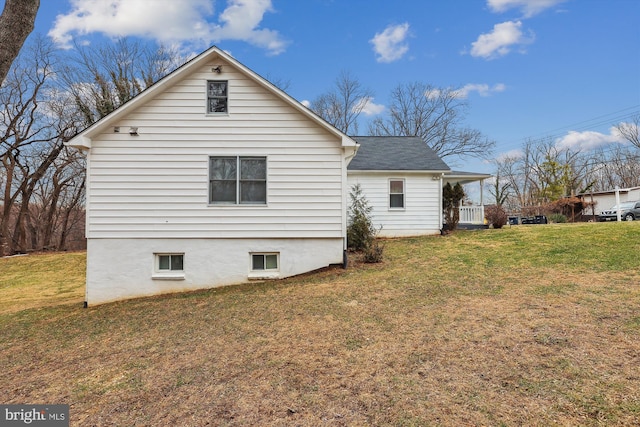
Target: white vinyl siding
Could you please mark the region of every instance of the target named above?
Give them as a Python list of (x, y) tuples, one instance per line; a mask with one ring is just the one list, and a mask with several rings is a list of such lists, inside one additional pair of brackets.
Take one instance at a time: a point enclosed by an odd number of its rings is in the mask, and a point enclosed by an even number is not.
[[(413, 173), (406, 173), (400, 178), (396, 172), (392, 173), (393, 179), (384, 173), (374, 172), (370, 173), (358, 172), (349, 172), (348, 177), (349, 189), (358, 182), (361, 186), (362, 190), (372, 209), (372, 220), (375, 227), (380, 230), (380, 235), (389, 237), (407, 235), (436, 234), (440, 231), (439, 194), (439, 180), (433, 180), (431, 174)], [(390, 208), (390, 182), (402, 180), (404, 185), (404, 208)]]
[[(88, 157), (90, 175), (88, 193), (87, 238), (341, 238), (343, 234), (343, 213), (346, 209), (343, 194), (343, 153), (339, 139), (229, 65), (222, 64), (223, 76), (228, 82), (228, 113), (220, 116), (207, 114), (202, 110), (207, 98), (207, 80), (212, 77), (211, 68), (221, 61), (204, 65), (191, 75), (150, 100), (116, 124), (122, 128), (137, 127), (139, 135), (134, 138), (126, 132), (114, 133), (111, 126), (93, 141)], [(268, 205), (228, 205), (214, 209), (209, 203), (209, 160), (211, 156), (244, 156), (268, 158), (267, 181)]]

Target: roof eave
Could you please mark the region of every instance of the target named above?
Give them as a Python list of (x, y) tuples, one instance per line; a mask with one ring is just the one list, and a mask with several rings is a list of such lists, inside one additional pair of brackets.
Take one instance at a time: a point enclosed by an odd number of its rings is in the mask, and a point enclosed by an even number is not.
[(88, 137), (81, 134), (78, 135), (65, 143), (63, 144), (70, 147), (72, 147), (77, 148), (83, 150), (87, 150), (91, 149), (91, 144), (92, 140)]
[(450, 171), (448, 170), (421, 170), (411, 169), (407, 170), (395, 169), (369, 169), (365, 170), (361, 169), (349, 169), (347, 173), (356, 173), (369, 174), (373, 173), (378, 174), (386, 174), (395, 173), (399, 174), (402, 173), (423, 174), (427, 175), (440, 174), (444, 174)]
[(488, 179), (492, 177), (494, 175), (489, 174), (479, 173), (458, 173), (452, 172), (450, 173), (446, 173), (445, 178), (450, 179), (473, 179), (477, 180), (484, 179)]

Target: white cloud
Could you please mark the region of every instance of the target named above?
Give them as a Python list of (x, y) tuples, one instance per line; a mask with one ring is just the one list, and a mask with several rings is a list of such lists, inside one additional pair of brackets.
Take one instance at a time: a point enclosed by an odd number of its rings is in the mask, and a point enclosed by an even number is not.
[(487, 97), (494, 93), (502, 92), (506, 90), (506, 84), (499, 83), (492, 86), (485, 84), (467, 84), (461, 88), (453, 90), (454, 89), (449, 89), (431, 88), (425, 92), (424, 96), (430, 99), (436, 99), (442, 95), (448, 98), (467, 99), (471, 92), (476, 92), (483, 97)]
[(436, 99), (442, 95), (442, 91), (440, 89), (436, 88), (429, 88), (424, 94), (427, 99)]
[(63, 47), (69, 48), (74, 37), (87, 35), (93, 33), (101, 33), (109, 37), (133, 36), (150, 38), (166, 44), (178, 42), (198, 42), (206, 45), (224, 40), (241, 40), (266, 49), (273, 54), (278, 54), (284, 51), (286, 43), (277, 31), (258, 28), (265, 13), (272, 11), (271, 0), (227, 0), (227, 8), (219, 15), (219, 24), (208, 22), (214, 18), (213, 0), (155, 0), (151, 3), (147, 0), (70, 0), (72, 10), (66, 15), (58, 15), (49, 35)]
[(388, 26), (383, 32), (375, 34), (373, 38), (369, 41), (373, 46), (377, 62), (382, 62), (389, 63), (398, 60), (407, 52), (409, 48), (405, 41), (409, 34), (409, 23), (403, 23), (403, 24)]
[(522, 149), (518, 148), (517, 149), (513, 149), (506, 152), (500, 153), (500, 154), (496, 156), (496, 160), (500, 162), (504, 162), (513, 159), (519, 159), (523, 157), (524, 155)]
[(577, 132), (579, 131), (569, 131), (564, 137), (556, 139), (556, 148), (563, 149), (582, 150), (587, 151), (614, 143), (626, 143), (615, 127), (612, 127), (609, 134), (604, 134), (599, 132), (591, 131)]
[(487, 0), (487, 4), (492, 11), (498, 13), (504, 12), (511, 9), (520, 9), (526, 18), (533, 16), (547, 9), (555, 6), (567, 0)]
[(506, 89), (506, 85), (501, 83), (490, 86), (487, 84), (467, 84), (461, 88), (456, 91), (457, 96), (460, 98), (466, 99), (471, 92), (476, 92), (483, 97), (487, 97), (494, 93), (502, 92)]
[(221, 26), (216, 26), (212, 33), (213, 40), (223, 40), (228, 39), (243, 40), (260, 47), (265, 48), (271, 53), (275, 55), (282, 53), (285, 50), (287, 43), (282, 39), (277, 31), (268, 29), (259, 29), (258, 27), (266, 12), (272, 12), (271, 0), (228, 0), (228, 7), (224, 10), (220, 16)]
[(378, 104), (373, 103), (373, 97), (367, 97), (359, 100), (354, 109), (360, 111), (367, 116), (371, 116), (379, 114), (383, 112), (385, 108), (384, 105)]
[(481, 57), (487, 59), (493, 59), (508, 54), (513, 48), (518, 46), (522, 49), (524, 45), (531, 43), (533, 40), (533, 33), (526, 37), (522, 31), (522, 21), (507, 21), (493, 26), (493, 31), (489, 33), (481, 34), (476, 41), (472, 43), (472, 48), (470, 54), (475, 57)]

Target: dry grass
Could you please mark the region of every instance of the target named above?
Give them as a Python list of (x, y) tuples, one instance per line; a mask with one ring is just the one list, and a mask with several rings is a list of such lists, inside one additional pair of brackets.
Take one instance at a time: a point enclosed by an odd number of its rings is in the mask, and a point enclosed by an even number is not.
[(26, 256), (20, 256), (0, 258), (0, 314), (7, 313), (12, 313), (22, 310), (71, 303), (82, 304), (84, 297), (85, 271), (86, 256), (84, 252), (72, 252), (70, 253), (44, 253)]
[(288, 280), (123, 302), (84, 309), (78, 303), (0, 314), (0, 394), (4, 403), (70, 403), (73, 426), (271, 425), (522, 426), (640, 425), (640, 276), (637, 258), (640, 247), (640, 222), (619, 224), (548, 225), (456, 233), (452, 236), (387, 240), (384, 264), (368, 265), (354, 262), (349, 270), (334, 269)]

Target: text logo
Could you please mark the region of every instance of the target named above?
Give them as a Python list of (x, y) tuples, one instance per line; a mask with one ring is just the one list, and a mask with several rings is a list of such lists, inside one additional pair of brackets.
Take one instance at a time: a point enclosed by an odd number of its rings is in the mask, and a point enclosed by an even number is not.
[(23, 426), (48, 427), (69, 427), (69, 405), (0, 405), (0, 427)]

